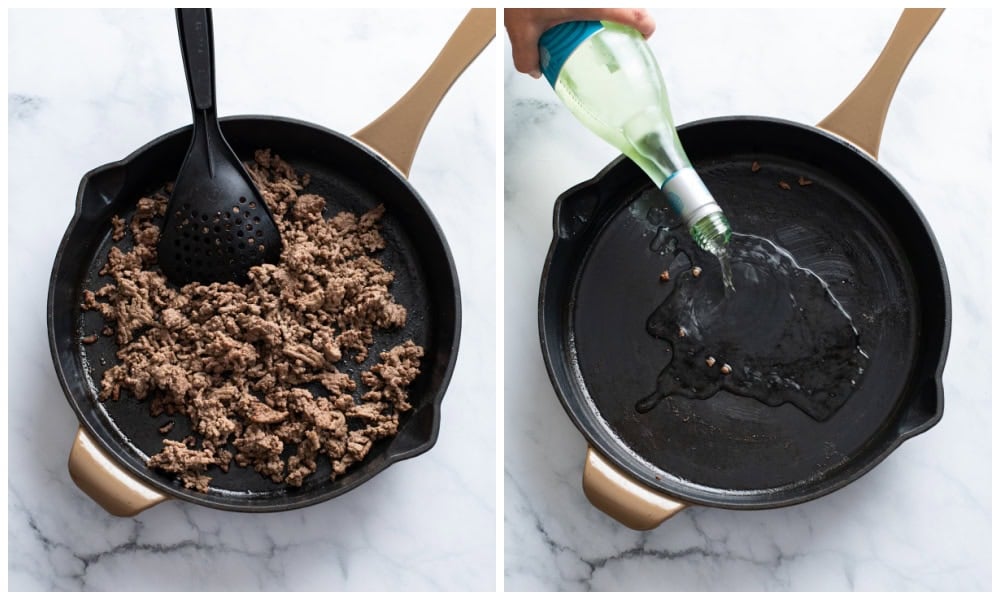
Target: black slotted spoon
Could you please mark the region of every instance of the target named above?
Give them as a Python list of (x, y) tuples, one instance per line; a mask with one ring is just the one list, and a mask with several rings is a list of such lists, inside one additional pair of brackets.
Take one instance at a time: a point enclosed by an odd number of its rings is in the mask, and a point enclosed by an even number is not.
[(178, 32), (193, 116), (192, 140), (177, 177), (168, 205), (164, 227), (158, 246), (158, 262), (165, 275), (175, 284), (223, 282), (246, 283), (250, 267), (278, 261), (282, 247), (280, 234), (259, 191), (223, 135), (217, 117), (215, 94), (213, 33), (211, 9), (196, 9), (176, 9)]

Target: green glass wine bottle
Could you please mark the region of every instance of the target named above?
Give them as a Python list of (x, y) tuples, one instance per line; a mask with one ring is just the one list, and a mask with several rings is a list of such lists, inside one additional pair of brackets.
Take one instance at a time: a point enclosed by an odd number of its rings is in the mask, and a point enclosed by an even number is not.
[(641, 34), (631, 28), (612, 22), (577, 21), (560, 24), (546, 31), (538, 42), (542, 72), (561, 100), (584, 125), (630, 158), (663, 190), (669, 206), (681, 216), (695, 241), (700, 247), (722, 258), (732, 232), (726, 217), (692, 166), (681, 144), (674, 126), (665, 85), (656, 60)]

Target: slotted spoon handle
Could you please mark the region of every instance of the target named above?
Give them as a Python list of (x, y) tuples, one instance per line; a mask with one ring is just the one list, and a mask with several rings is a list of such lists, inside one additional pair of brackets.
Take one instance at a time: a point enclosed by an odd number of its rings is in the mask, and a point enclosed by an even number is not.
[(214, 48), (213, 39), (213, 29), (210, 9), (201, 8), (182, 8), (176, 10), (178, 31), (181, 41), (181, 51), (192, 109), (196, 116), (199, 111), (207, 110), (215, 112)]
[(881, 137), (888, 109), (898, 84), (910, 61), (945, 9), (904, 9), (888, 41), (876, 61), (862, 80), (837, 108), (819, 123), (818, 127), (844, 138), (877, 159)]
[(215, 179), (217, 170), (215, 160), (219, 152), (229, 151), (217, 119), (214, 68), (214, 40), (211, 10), (204, 8), (176, 8), (177, 25), (193, 118), (193, 137), (189, 158), (207, 164), (209, 176)]
[(416, 151), (426, 126), (440, 102), (455, 81), (496, 35), (496, 10), (480, 8), (470, 10), (428, 69), (403, 97), (371, 123), (354, 134), (354, 138), (371, 147), (388, 160), (407, 177)]

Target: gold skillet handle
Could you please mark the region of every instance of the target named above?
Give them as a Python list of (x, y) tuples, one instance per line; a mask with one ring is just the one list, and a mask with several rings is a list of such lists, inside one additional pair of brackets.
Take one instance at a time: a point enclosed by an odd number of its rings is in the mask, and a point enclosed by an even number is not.
[(404, 176), (408, 176), (416, 150), (426, 126), (437, 107), (449, 89), (466, 68), (482, 51), (496, 35), (496, 9), (472, 8), (447, 42), (435, 60), (421, 77), (400, 100), (369, 124), (354, 134), (354, 138), (375, 150), (395, 166)]
[(896, 88), (909, 62), (942, 13), (945, 9), (904, 9), (891, 36), (874, 64), (863, 79), (835, 110), (819, 123), (818, 127), (846, 139), (877, 159), (882, 132), (887, 112)]
[(81, 426), (78, 430), (70, 455), (68, 467), (71, 477), (78, 487), (109, 513), (115, 516), (128, 517), (133, 516), (167, 499), (167, 497), (135, 479), (114, 463), (114, 461), (101, 450), (86, 431)]
[(689, 505), (655, 491), (636, 481), (613, 465), (592, 447), (588, 447), (587, 456), (583, 476), (583, 490), (591, 504), (629, 528), (640, 530), (653, 529)]

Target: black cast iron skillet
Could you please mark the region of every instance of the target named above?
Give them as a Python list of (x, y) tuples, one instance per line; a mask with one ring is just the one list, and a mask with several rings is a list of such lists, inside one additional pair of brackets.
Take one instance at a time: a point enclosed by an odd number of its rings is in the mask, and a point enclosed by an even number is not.
[[(634, 163), (621, 157), (592, 179), (564, 193), (556, 202), (553, 239), (542, 276), (539, 305), (540, 338), (548, 372), (565, 410), (590, 443), (582, 485), (592, 504), (634, 529), (650, 529), (689, 504), (736, 509), (774, 508), (803, 502), (837, 490), (870, 470), (905, 440), (932, 427), (943, 415), (942, 377), (950, 334), (950, 296), (945, 266), (932, 232), (911, 197), (876, 161), (884, 117), (899, 78), (941, 10), (905, 10), (883, 53), (860, 85), (818, 128), (770, 118), (728, 117), (704, 120), (679, 127), (680, 138), (694, 165), (738, 232), (766, 237), (789, 250), (801, 264), (825, 280), (853, 320), (870, 362), (855, 391), (839, 409), (818, 419), (791, 404), (773, 405), (723, 390), (704, 400), (673, 394), (645, 413), (636, 404), (656, 390), (659, 378), (673, 357), (668, 343), (646, 332), (649, 321), (679, 278), (688, 276), (693, 263), (705, 264), (707, 275), (719, 278), (715, 258), (690, 247), (684, 256), (650, 250), (657, 231), (645, 211), (659, 193)], [(734, 345), (752, 343), (754, 335), (786, 316), (763, 313), (732, 331)], [(656, 276), (671, 262), (676, 270), (666, 285)], [(812, 184), (798, 185), (800, 175)]]
[[(457, 357), (460, 329), (460, 293), (454, 264), (448, 245), (433, 215), (406, 178), (426, 124), (449, 87), (495, 35), (495, 11), (474, 8), (463, 21), (428, 70), (404, 97), (375, 121), (351, 137), (309, 123), (264, 115), (223, 118), (222, 131), (239, 157), (249, 161), (256, 149), (270, 148), (299, 171), (312, 175), (307, 191), (326, 197), (330, 216), (344, 209), (363, 213), (381, 203), (387, 207), (381, 231), (388, 245), (378, 256), (396, 276), (390, 292), (408, 309), (407, 325), (400, 331), (377, 332), (369, 359), (359, 366), (346, 359), (342, 369), (355, 375), (378, 361), (378, 352), (410, 338), (425, 348), (420, 374), (411, 387), (412, 411), (401, 416), (398, 435), (375, 443), (366, 459), (332, 482), (328, 459), (299, 489), (272, 483), (250, 469), (232, 468), (224, 474), (215, 470), (208, 493), (186, 489), (170, 475), (146, 469), (145, 458), (159, 451), (163, 441), (156, 428), (167, 419), (150, 417), (147, 404), (127, 397), (102, 404), (96, 397), (102, 375), (116, 360), (116, 345), (104, 335), (93, 345), (83, 344), (81, 339), (100, 330), (102, 323), (97, 313), (80, 311), (81, 292), (98, 288), (105, 280), (98, 273), (111, 246), (111, 216), (132, 217), (137, 199), (175, 178), (190, 140), (190, 126), (167, 133), (120, 161), (97, 168), (84, 176), (79, 189), (76, 211), (59, 247), (51, 277), (48, 300), (48, 321), (51, 352), (60, 382), (81, 423), (70, 457), (69, 470), (76, 484), (113, 515), (131, 516), (165, 499), (176, 498), (219, 509), (253, 512), (290, 510), (324, 501), (357, 487), (393, 463), (426, 452), (436, 441), (441, 403)], [(168, 438), (181, 439), (191, 431), (185, 419), (178, 419)]]

